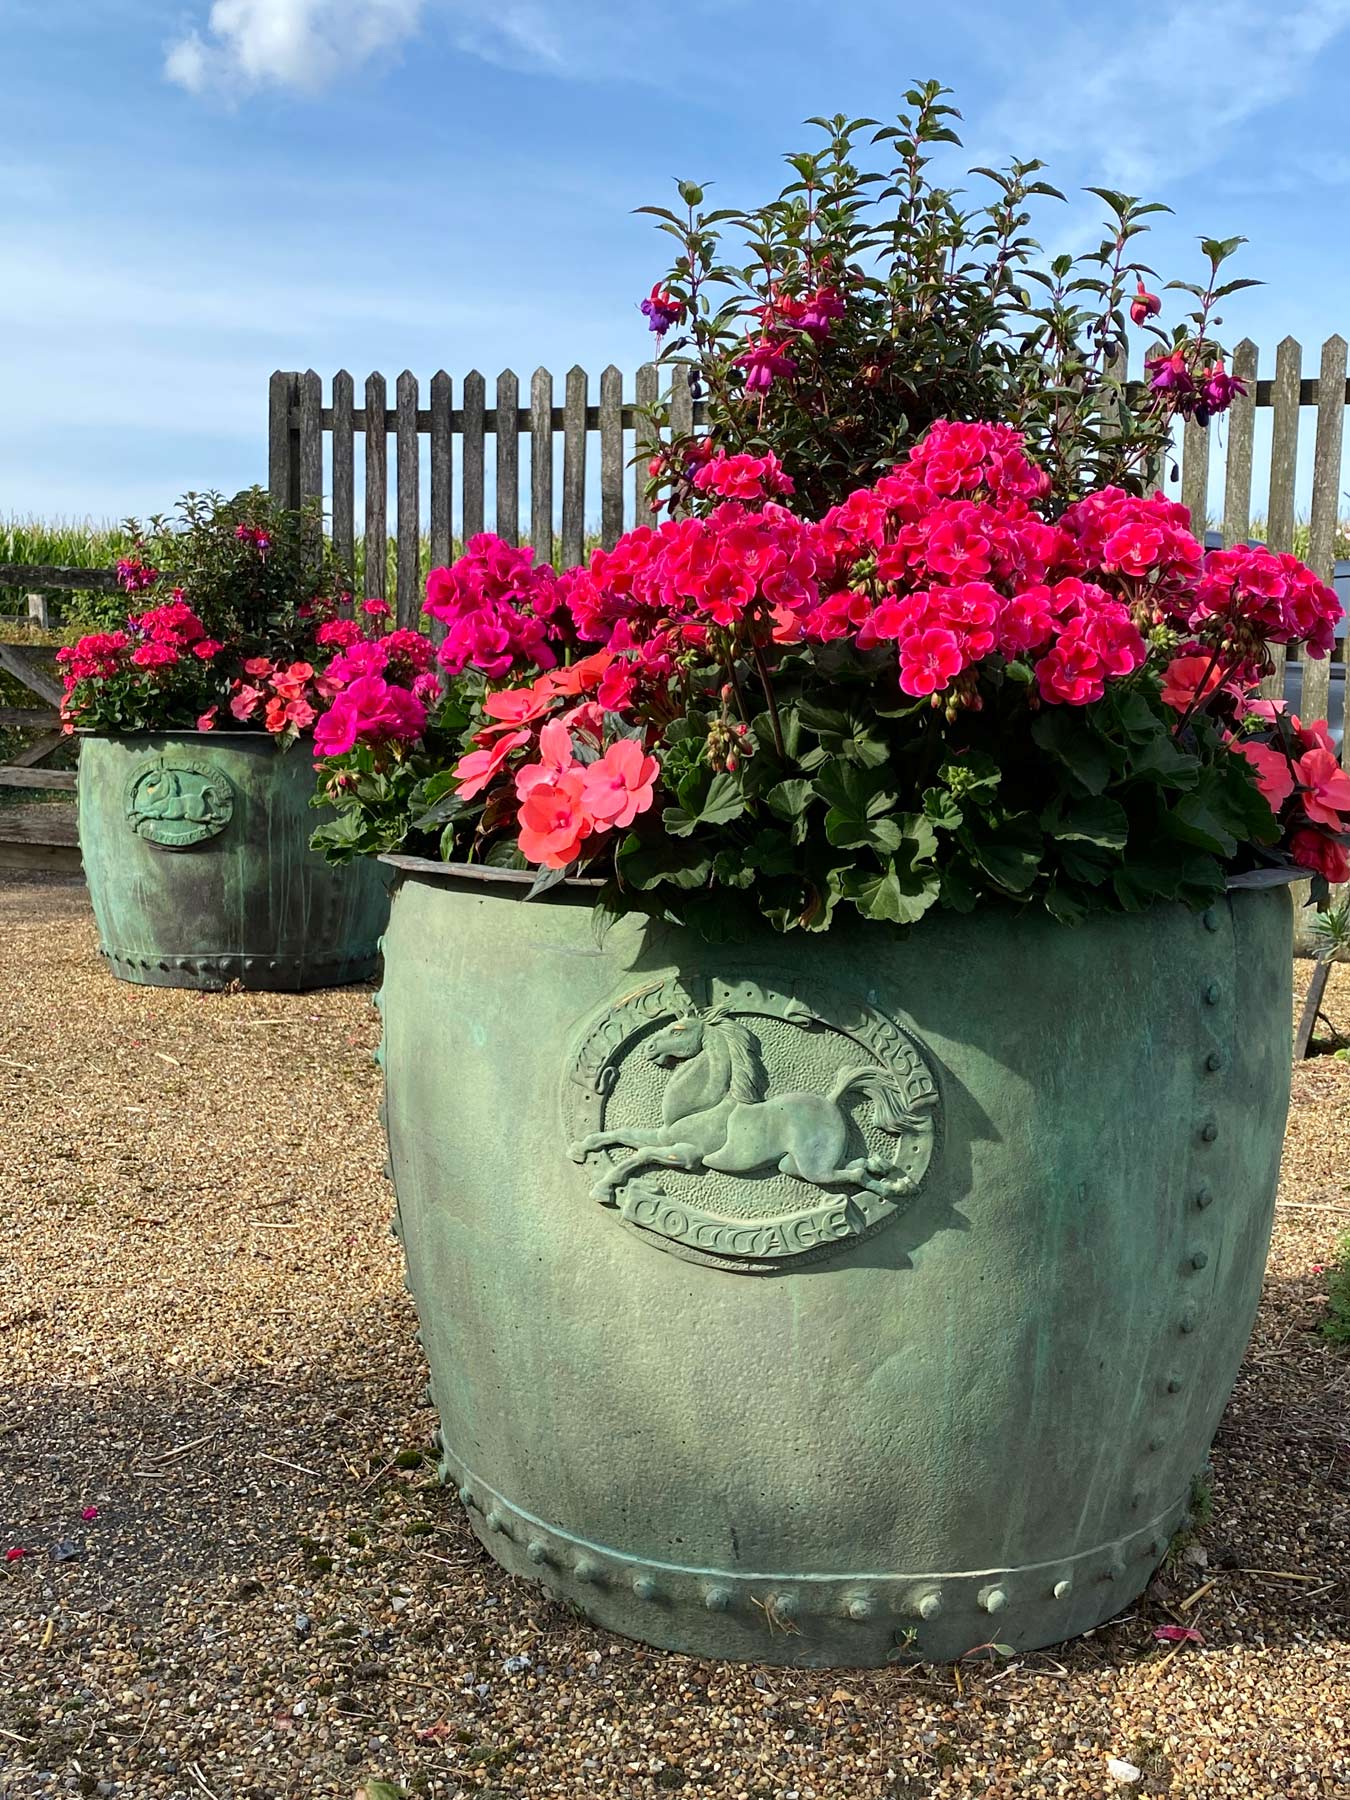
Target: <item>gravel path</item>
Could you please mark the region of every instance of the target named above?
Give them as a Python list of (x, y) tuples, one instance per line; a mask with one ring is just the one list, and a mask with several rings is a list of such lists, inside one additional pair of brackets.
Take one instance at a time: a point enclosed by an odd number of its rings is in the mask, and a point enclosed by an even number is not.
[[(1350, 1361), (1313, 1336), (1327, 1254), (1350, 1221), (1350, 1063), (1323, 1056), (1298, 1070), (1273, 1257), (1256, 1337), (1214, 1450), (1213, 1520), (1128, 1616), (1074, 1646), (1005, 1663), (839, 1675), (711, 1667), (609, 1638), (495, 1570), (426, 1460), (432, 1424), (381, 1171), (371, 993), (216, 997), (124, 987), (103, 975), (81, 886), (0, 878), (0, 1546), (27, 1552), (0, 1567), (0, 1797), (14, 1800), (83, 1792), (139, 1800), (279, 1800), (558, 1796), (609, 1800), (677, 1791), (754, 1800), (919, 1800), (948, 1795), (1350, 1795)], [(1336, 971), (1328, 1011), (1350, 1037), (1350, 970)], [(1171, 1650), (1153, 1632), (1179, 1619), (1204, 1637)], [(1107, 1758), (1137, 1766), (1138, 1781), (1118, 1781)]]

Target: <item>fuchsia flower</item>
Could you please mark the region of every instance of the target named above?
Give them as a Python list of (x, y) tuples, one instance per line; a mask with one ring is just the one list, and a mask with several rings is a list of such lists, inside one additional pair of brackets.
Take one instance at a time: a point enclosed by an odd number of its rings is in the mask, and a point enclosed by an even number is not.
[(819, 342), (823, 342), (829, 335), (832, 323), (844, 317), (847, 310), (843, 298), (833, 287), (820, 286), (807, 299), (797, 322), (801, 330)]
[(1193, 394), (1195, 384), (1186, 363), (1184, 346), (1167, 355), (1145, 360), (1145, 372), (1149, 379), (1149, 385), (1154, 391), (1175, 393), (1180, 396)]
[(1204, 372), (1201, 390), (1205, 407), (1210, 414), (1220, 413), (1230, 406), (1234, 398), (1247, 393), (1245, 382), (1224, 370), (1222, 358), (1217, 358), (1214, 364)]
[(1161, 299), (1146, 288), (1142, 277), (1137, 277), (1137, 291), (1130, 304), (1130, 316), (1136, 326), (1142, 325), (1150, 318), (1160, 313), (1162, 304)]
[(747, 393), (767, 393), (777, 379), (790, 377), (796, 373), (798, 364), (783, 348), (781, 344), (766, 336), (752, 342), (733, 359), (745, 372), (745, 389)]
[(653, 286), (649, 296), (640, 303), (640, 310), (647, 319), (649, 328), (659, 339), (684, 316), (685, 304), (658, 284)]

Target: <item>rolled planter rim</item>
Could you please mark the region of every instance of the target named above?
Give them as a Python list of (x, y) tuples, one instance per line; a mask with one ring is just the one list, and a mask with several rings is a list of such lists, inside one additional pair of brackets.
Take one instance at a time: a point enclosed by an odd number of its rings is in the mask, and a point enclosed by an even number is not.
[[(505, 886), (515, 888), (533, 884), (538, 877), (537, 871), (521, 870), (387, 853), (377, 859), (402, 872), (432, 879), (468, 881), (485, 886)], [(1251, 871), (1229, 876), (1226, 881), (1226, 891), (1283, 887), (1310, 879), (1311, 872), (1293, 865)], [(595, 877), (566, 877), (547, 892), (554, 893), (560, 888), (578, 891), (595, 890), (606, 885), (603, 879)]]
[[(275, 749), (275, 740), (272, 734), (264, 730), (230, 729), (202, 731), (197, 728), (166, 726), (157, 728), (139, 728), (127, 731), (97, 730), (85, 727), (75, 727), (73, 734), (78, 737), (99, 738), (120, 741), (142, 738), (196, 738), (213, 741), (222, 739), (256, 741), (271, 741)], [(313, 734), (302, 732), (295, 742), (300, 744)]]

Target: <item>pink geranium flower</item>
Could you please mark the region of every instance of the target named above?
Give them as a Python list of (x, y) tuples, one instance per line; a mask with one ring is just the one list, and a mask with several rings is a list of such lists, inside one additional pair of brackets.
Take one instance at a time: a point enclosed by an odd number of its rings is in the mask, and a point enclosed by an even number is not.
[(654, 797), (654, 785), (660, 774), (660, 765), (655, 757), (645, 753), (636, 739), (621, 739), (609, 747), (601, 758), (586, 768), (583, 780), (583, 798), (586, 806), (599, 824), (621, 829), (630, 825), (636, 816), (650, 808)]
[(949, 681), (962, 671), (964, 659), (955, 633), (935, 626), (901, 642), (899, 655), (900, 663), (899, 685), (904, 692), (917, 697), (931, 694), (946, 687)]

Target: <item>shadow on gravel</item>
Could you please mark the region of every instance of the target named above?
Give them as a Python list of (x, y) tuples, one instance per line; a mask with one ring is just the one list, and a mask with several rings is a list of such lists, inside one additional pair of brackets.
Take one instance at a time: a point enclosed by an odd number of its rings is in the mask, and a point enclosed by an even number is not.
[[(458, 1566), (511, 1587), (478, 1549), (453, 1493), (436, 1486), (430, 1441), (436, 1418), (423, 1399), (425, 1378), (410, 1305), (402, 1303), (343, 1322), (340, 1341), (381, 1347), (368, 1374), (348, 1374), (316, 1345), (316, 1360), (272, 1373), (245, 1372), (213, 1384), (191, 1379), (149, 1387), (57, 1386), (45, 1392), (0, 1391), (0, 1548), (22, 1546), (27, 1554), (0, 1573), (0, 1616), (24, 1611), (39, 1598), (77, 1611), (145, 1620), (167, 1605), (211, 1604), (282, 1581), (312, 1582), (334, 1594), (378, 1568), (382, 1579), (426, 1580), (429, 1539)], [(1315, 1339), (1318, 1281), (1311, 1277), (1275, 1285), (1280, 1317), (1306, 1316), (1309, 1329), (1275, 1343), (1257, 1336), (1216, 1439), (1212, 1463), (1212, 1515), (1172, 1556), (1125, 1620), (1048, 1654), (1069, 1669), (1127, 1665), (1154, 1651), (1151, 1628), (1181, 1622), (1198, 1625), (1211, 1647), (1258, 1637), (1264, 1645), (1350, 1637), (1350, 1361)], [(1213, 1584), (1188, 1608), (1180, 1605), (1208, 1582)], [(336, 1542), (324, 1519), (343, 1522)]]

